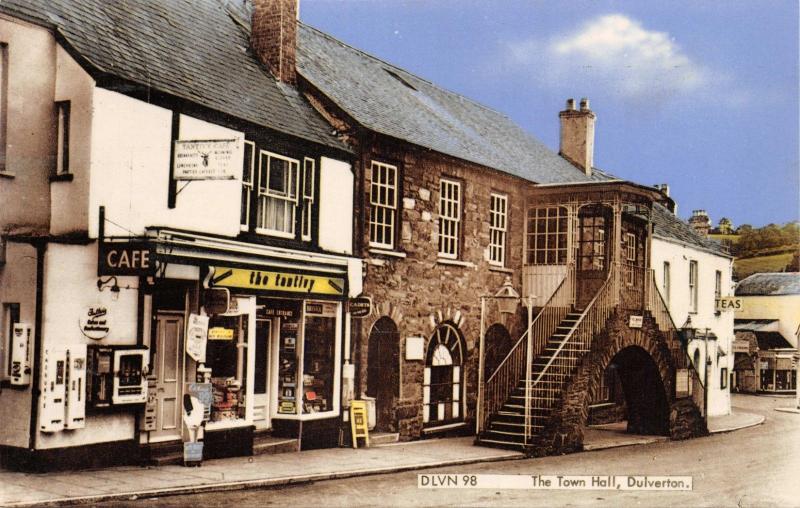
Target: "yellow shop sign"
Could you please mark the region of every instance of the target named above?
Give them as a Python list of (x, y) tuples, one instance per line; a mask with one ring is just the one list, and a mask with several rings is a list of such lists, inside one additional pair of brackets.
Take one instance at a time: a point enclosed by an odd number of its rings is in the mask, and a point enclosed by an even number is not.
[(212, 286), (270, 291), (276, 291), (322, 295), (329, 295), (340, 296), (344, 294), (344, 279), (340, 277), (333, 277), (318, 275), (301, 274), (289, 272), (227, 267), (211, 266), (212, 273), (210, 280)]
[(213, 327), (208, 329), (208, 340), (232, 340), (234, 335), (234, 330), (229, 328), (219, 327)]

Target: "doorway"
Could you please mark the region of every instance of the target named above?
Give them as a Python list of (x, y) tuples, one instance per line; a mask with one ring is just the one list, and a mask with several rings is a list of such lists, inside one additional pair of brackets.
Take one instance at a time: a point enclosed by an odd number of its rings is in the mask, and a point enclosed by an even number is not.
[(608, 276), (609, 254), (607, 237), (611, 230), (611, 219), (607, 208), (600, 206), (584, 206), (579, 213), (579, 218), (577, 246), (576, 308), (584, 309), (602, 286)]
[(156, 316), (156, 345), (153, 364), (155, 369), (157, 398), (156, 429), (150, 433), (150, 441), (165, 441), (181, 438), (181, 423), (182, 411), (181, 407), (182, 389), (183, 356), (182, 352), (184, 321), (184, 316), (182, 312), (169, 312), (159, 311)]
[(399, 332), (394, 322), (389, 317), (382, 317), (373, 326), (369, 335), (368, 344), (367, 384), (366, 395), (376, 399), (376, 431), (391, 432), (396, 431), (395, 407), (399, 389)]
[(273, 319), (256, 319), (255, 353), (254, 386), (253, 417), (256, 429), (270, 429), (270, 405), (269, 401), (270, 385), (269, 373), (270, 359), (270, 347), (273, 335)]

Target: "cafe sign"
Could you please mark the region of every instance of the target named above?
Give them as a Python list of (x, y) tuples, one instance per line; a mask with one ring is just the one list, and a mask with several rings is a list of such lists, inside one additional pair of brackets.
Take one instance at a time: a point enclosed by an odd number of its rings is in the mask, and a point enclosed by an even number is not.
[(275, 291), (316, 295), (344, 296), (345, 280), (341, 277), (321, 275), (315, 275), (285, 271), (259, 270), (219, 266), (211, 266), (210, 286), (214, 286), (243, 289), (269, 291)]
[(146, 242), (107, 242), (99, 241), (98, 246), (98, 276), (121, 275), (137, 275), (146, 276), (155, 274), (155, 262), (150, 245)]
[(237, 169), (241, 172), (241, 158), (239, 164), (235, 164), (235, 156), (239, 151), (239, 142), (235, 139), (224, 139), (222, 140), (175, 140), (174, 145), (174, 160), (173, 175), (176, 180), (228, 180), (235, 179), (237, 175)]

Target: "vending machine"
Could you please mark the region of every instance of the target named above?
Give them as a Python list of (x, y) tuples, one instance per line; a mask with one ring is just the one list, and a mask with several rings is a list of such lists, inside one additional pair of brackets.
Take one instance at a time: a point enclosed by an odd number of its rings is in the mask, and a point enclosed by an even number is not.
[(147, 402), (148, 392), (148, 349), (143, 346), (100, 346), (91, 345), (88, 350), (87, 357), (87, 395), (90, 406), (96, 408), (111, 407), (121, 405), (143, 404)]
[(29, 324), (18, 323), (13, 326), (11, 346), (11, 372), (10, 385), (26, 386), (31, 382), (32, 330)]
[(76, 344), (68, 347), (67, 354), (67, 379), (65, 416), (66, 414), (65, 429), (77, 429), (85, 427), (86, 399), (87, 346), (83, 344)]
[(57, 432), (65, 429), (65, 409), (67, 362), (67, 350), (63, 347), (53, 346), (45, 348), (43, 356), (41, 397), (40, 395), (40, 408), (39, 429), (43, 432)]

